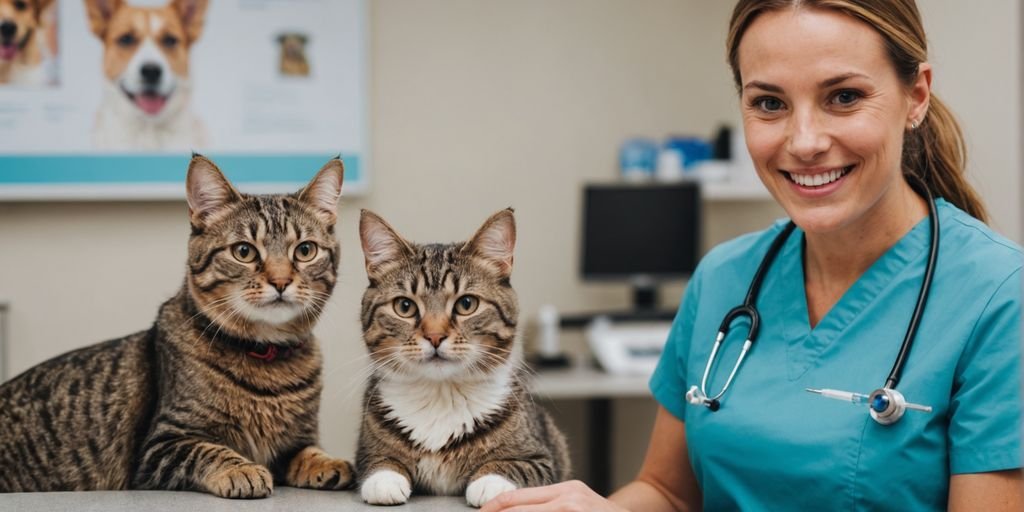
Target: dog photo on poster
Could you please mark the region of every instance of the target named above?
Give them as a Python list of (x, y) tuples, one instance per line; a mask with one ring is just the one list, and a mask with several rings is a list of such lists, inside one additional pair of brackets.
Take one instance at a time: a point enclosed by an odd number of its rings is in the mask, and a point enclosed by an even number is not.
[(346, 194), (366, 188), (367, 114), (366, 76), (367, 20), (364, 0), (0, 0), (0, 199), (146, 197), (177, 197), (189, 156), (194, 151), (212, 156), (243, 190), (272, 191), (303, 183), (328, 159), (340, 153), (346, 165)]

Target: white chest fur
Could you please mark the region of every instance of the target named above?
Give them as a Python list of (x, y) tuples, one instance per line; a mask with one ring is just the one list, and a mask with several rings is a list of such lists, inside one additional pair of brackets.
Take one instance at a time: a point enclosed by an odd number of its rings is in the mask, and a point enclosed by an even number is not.
[(473, 432), (476, 421), (494, 413), (504, 406), (504, 402), (510, 391), (511, 368), (506, 365), (484, 379), (436, 381), (423, 379), (407, 379), (387, 378), (379, 383), (379, 392), (382, 403), (390, 409), (387, 417), (397, 422), (412, 441), (427, 451), (436, 452), (445, 446), (450, 440), (460, 438)]
[(9, 75), (10, 84), (21, 86), (36, 86), (45, 85), (46, 81), (46, 76), (45, 69), (43, 64), (31, 65), (31, 66), (18, 63), (14, 63), (11, 68)]
[(454, 465), (446, 462), (442, 454), (428, 453), (417, 460), (417, 470), (420, 482), (430, 493), (437, 495), (457, 495), (462, 491), (461, 480), (462, 476)]

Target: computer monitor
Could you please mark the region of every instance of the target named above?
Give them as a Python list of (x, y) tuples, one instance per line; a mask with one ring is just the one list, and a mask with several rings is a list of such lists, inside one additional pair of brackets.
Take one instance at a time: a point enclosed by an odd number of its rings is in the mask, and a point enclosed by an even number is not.
[(693, 272), (699, 258), (701, 215), (700, 188), (696, 181), (668, 184), (615, 184), (587, 185), (584, 190), (582, 249), (582, 275), (585, 280), (615, 280), (632, 282), (634, 289), (634, 308), (641, 310), (655, 309), (657, 300), (657, 284), (662, 281), (687, 277)]

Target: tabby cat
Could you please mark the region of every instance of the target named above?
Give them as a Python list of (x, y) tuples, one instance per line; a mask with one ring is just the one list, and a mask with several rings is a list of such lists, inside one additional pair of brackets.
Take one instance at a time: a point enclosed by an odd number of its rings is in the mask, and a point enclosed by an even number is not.
[(479, 506), (502, 492), (520, 487), (552, 484), (568, 478), (570, 468), (566, 441), (547, 413), (533, 403), (524, 385), (521, 352), (514, 347), (518, 310), (516, 295), (510, 283), (516, 229), (511, 208), (491, 216), (470, 241), (464, 243), (419, 245), (404, 240), (381, 217), (363, 210), (359, 228), (370, 283), (362, 299), (362, 327), (373, 365), (363, 404), (364, 409), (356, 460), (363, 500), (372, 504), (405, 504), (414, 488), (419, 492), (446, 495), (464, 494), (469, 505)]
[(178, 294), (162, 305), (151, 329), (61, 355), (30, 369), (0, 387), (0, 492), (143, 489), (197, 490), (232, 498), (260, 498), (271, 494), (275, 483), (307, 488), (332, 489), (348, 487), (354, 478), (350, 463), (329, 457), (317, 447), (319, 398), (321, 390), (321, 356), (312, 329), (334, 287), (339, 253), (333, 229), (343, 178), (343, 162), (330, 160), (303, 190), (293, 195), (252, 196), (238, 193), (211, 161), (195, 154), (187, 172), (187, 194), (191, 225), (185, 283)]

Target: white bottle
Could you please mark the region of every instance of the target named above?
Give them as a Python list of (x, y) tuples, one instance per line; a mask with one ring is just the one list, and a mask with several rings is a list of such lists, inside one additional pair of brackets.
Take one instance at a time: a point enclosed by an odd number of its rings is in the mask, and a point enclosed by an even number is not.
[(562, 353), (559, 342), (559, 314), (556, 307), (550, 304), (546, 304), (540, 307), (538, 314), (539, 332), (538, 354), (543, 359), (552, 359), (561, 357)]

